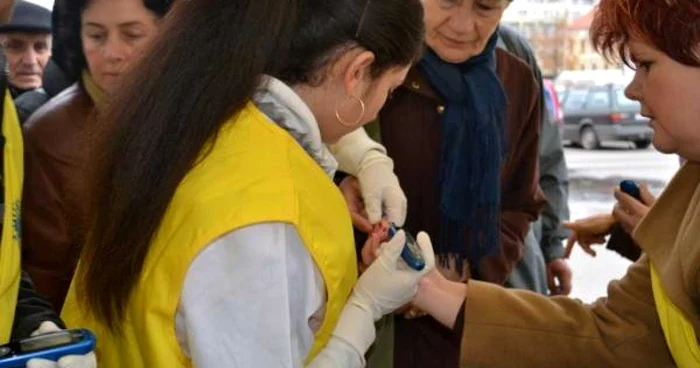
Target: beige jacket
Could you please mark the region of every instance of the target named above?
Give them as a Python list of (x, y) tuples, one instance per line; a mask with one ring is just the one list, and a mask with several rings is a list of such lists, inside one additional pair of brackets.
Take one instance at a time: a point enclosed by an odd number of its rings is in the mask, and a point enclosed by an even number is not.
[(687, 163), (677, 174), (645, 218), (640, 223), (634, 235), (635, 240), (645, 253), (629, 270), (621, 280), (611, 282), (608, 288), (608, 296), (589, 305), (564, 297), (547, 298), (527, 291), (508, 291), (497, 286), (476, 281), (470, 283), (465, 308), (465, 319), (461, 349), (460, 367), (671, 367), (675, 365), (666, 344), (656, 311), (650, 280), (649, 261), (655, 265), (665, 289), (676, 306), (682, 310), (694, 327), (696, 334), (700, 332), (700, 163)]

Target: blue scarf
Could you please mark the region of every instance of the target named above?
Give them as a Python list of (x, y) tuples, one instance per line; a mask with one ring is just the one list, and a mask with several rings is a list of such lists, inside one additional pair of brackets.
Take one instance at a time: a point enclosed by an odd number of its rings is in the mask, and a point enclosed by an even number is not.
[[(436, 250), (442, 261), (447, 262), (447, 256), (455, 256), (459, 262), (467, 258), (474, 267), (483, 256), (496, 252), (500, 245), (500, 172), (507, 150), (504, 124), (507, 105), (507, 97), (496, 73), (496, 58), (497, 32), (494, 33), (483, 52), (459, 64), (447, 63), (429, 49), (419, 63), (419, 67), (431, 85), (447, 102), (442, 121), (442, 148), (439, 172), (441, 228)], [(468, 233), (470, 239), (464, 239)]]

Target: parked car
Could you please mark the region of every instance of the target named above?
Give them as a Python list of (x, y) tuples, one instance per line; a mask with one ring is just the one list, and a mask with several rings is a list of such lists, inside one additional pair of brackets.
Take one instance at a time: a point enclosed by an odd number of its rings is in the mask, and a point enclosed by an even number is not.
[(603, 141), (624, 141), (633, 142), (638, 149), (648, 148), (651, 143), (654, 131), (648, 126), (648, 119), (640, 115), (640, 104), (627, 98), (624, 94), (624, 85), (609, 83), (600, 85), (573, 86), (568, 88), (562, 101), (562, 107), (564, 118), (563, 139), (569, 141), (586, 149), (597, 149)]

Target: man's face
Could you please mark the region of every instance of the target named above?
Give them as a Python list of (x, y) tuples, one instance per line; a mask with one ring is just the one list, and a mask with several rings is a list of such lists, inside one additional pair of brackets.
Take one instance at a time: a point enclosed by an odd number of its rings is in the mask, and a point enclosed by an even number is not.
[(9, 71), (8, 78), (9, 84), (20, 89), (32, 89), (41, 87), (43, 72), (51, 55), (51, 43), (52, 39), (50, 34), (41, 34), (17, 32), (11, 32), (0, 36), (0, 41), (5, 51)]
[(8, 23), (11, 18), (12, 10), (14, 6), (16, 0), (0, 0), (0, 24)]

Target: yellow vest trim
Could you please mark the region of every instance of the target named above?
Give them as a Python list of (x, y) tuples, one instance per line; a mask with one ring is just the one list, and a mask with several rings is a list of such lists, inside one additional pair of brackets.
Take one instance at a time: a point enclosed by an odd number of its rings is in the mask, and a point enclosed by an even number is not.
[(4, 213), (2, 221), (2, 230), (0, 246), (0, 345), (8, 342), (11, 333), (18, 293), (20, 277), (21, 232), (20, 225), (21, 199), (23, 180), (23, 144), (20, 124), (10, 94), (5, 92), (4, 111), (2, 118), (2, 133), (5, 140), (4, 147), (3, 177), (4, 191)]
[(98, 341), (98, 359), (101, 367), (190, 367), (192, 362), (183, 355), (175, 336), (175, 316), (186, 273), (191, 263), (202, 249), (227, 233), (249, 225), (267, 222), (279, 222), (294, 225), (324, 279), (327, 297), (324, 318), (307, 359), (313, 358), (328, 342), (357, 276), (356, 262), (351, 220), (342, 194), (323, 170), (288, 133), (272, 122), (253, 105), (249, 103), (240, 113), (223, 126), (210, 150), (184, 178), (172, 199), (148, 253), (140, 279), (129, 301), (121, 337), (111, 334), (88, 313), (80, 310), (73, 284), (68, 294), (62, 315), (69, 326), (89, 328), (96, 333)]
[(664, 288), (653, 264), (650, 263), (652, 288), (657, 312), (661, 323), (667, 345), (675, 362), (679, 368), (683, 368), (700, 367), (700, 352), (695, 331), (692, 325), (688, 320), (680, 309), (671, 301)]

